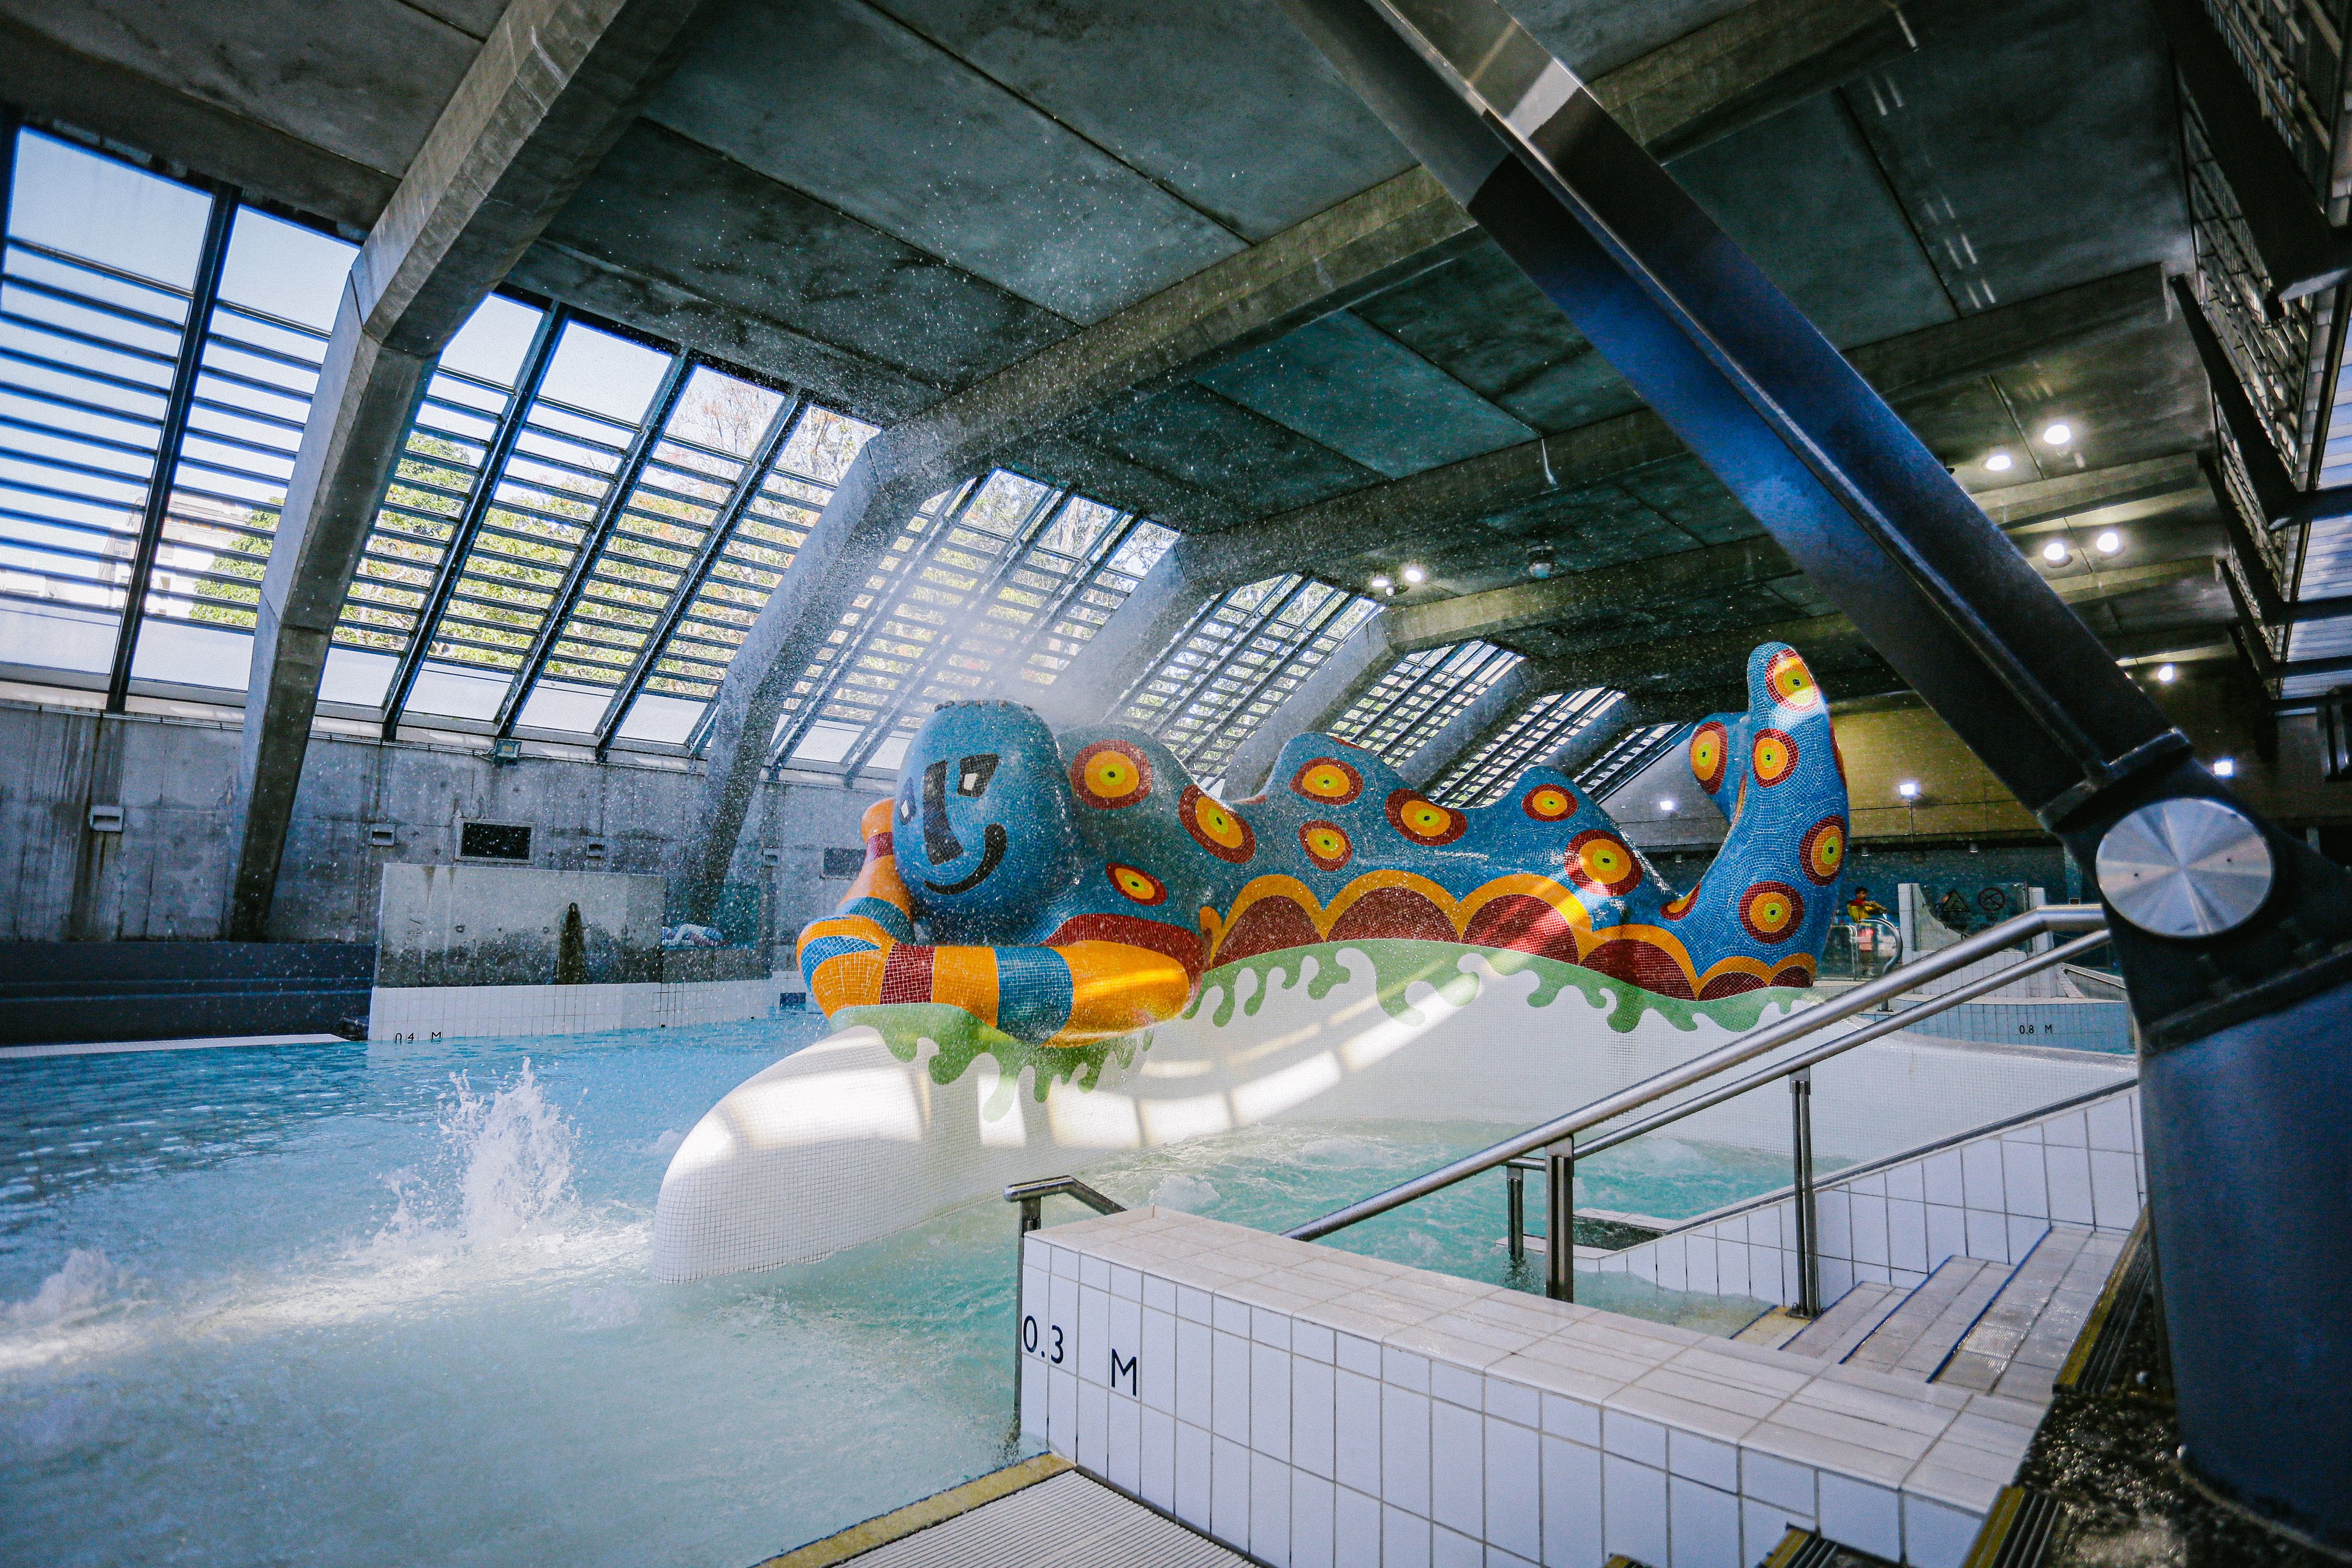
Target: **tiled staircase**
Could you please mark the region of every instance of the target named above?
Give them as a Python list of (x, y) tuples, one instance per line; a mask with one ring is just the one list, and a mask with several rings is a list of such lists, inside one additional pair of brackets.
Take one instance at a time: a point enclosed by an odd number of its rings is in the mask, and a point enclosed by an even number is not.
[(1776, 1310), (1738, 1337), (1805, 1358), (2012, 1398), (2047, 1407), (2054, 1377), (2079, 1334), (2126, 1238), (2111, 1233), (2063, 1225), (2055, 1226), (2015, 1266), (1959, 1256), (1949, 1258), (1915, 1288), (1860, 1282), (1810, 1323)]

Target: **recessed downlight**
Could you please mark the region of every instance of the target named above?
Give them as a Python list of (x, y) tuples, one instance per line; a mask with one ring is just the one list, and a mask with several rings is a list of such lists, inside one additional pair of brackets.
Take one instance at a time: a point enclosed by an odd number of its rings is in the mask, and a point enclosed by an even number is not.
[(2042, 546), (2040, 553), (2044, 561), (2053, 565), (2063, 565), (2070, 560), (2070, 550), (2063, 538), (2053, 538)]
[(1404, 566), (1400, 574), (1408, 586), (1418, 586), (1428, 581), (1428, 574), (1425, 568), (1416, 563)]
[(2177, 667), (2169, 662), (2159, 665), (2156, 672), (2156, 679), (2160, 683), (2169, 684), (2177, 679)]
[(1997, 473), (2009, 471), (2014, 465), (2014, 460), (2011, 455), (2005, 451), (1997, 450), (1989, 455), (1984, 460), (1984, 466), (1987, 470)]
[(2062, 447), (2071, 443), (2076, 433), (2073, 426), (2064, 420), (2050, 422), (2042, 431), (2041, 439), (2047, 445), (2053, 447)]
[(2103, 555), (2112, 556), (2120, 552), (2124, 545), (2123, 536), (2116, 530), (2106, 530), (2099, 533), (2095, 540), (2095, 547)]

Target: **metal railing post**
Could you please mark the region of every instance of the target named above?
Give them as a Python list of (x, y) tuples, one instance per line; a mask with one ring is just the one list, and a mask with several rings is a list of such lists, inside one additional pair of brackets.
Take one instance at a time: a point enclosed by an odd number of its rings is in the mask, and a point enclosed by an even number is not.
[(1790, 1074), (1794, 1169), (1794, 1204), (1800, 1298), (1795, 1314), (1809, 1319), (1818, 1316), (1821, 1311), (1818, 1217), (1816, 1208), (1811, 1100), (1811, 1067)]
[(1524, 1265), (1526, 1258), (1525, 1234), (1525, 1173), (1515, 1165), (1507, 1166), (1507, 1203), (1509, 1258), (1514, 1268)]
[(1573, 1301), (1572, 1265), (1573, 1259), (1573, 1180), (1575, 1155), (1573, 1134), (1547, 1148), (1547, 1262), (1546, 1294), (1550, 1300)]
[(1019, 1234), (1016, 1239), (1015, 1299), (1013, 1331), (1015, 1345), (1015, 1368), (1013, 1382), (1013, 1427), (1016, 1441), (1021, 1428), (1023, 1411), (1024, 1357), (1025, 1351), (1024, 1330), (1025, 1312), (1025, 1242), (1027, 1235), (1042, 1227), (1042, 1194), (1019, 1197)]

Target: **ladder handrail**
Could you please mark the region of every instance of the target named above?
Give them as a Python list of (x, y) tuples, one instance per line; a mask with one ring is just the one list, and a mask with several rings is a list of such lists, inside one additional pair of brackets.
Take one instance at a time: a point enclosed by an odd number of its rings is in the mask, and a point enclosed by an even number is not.
[[(2063, 932), (2105, 932), (2105, 912), (2096, 905), (2053, 905), (2036, 909), (1913, 961), (1824, 1003), (1741, 1036), (1726, 1045), (1483, 1150), (1283, 1233), (1289, 1239), (1316, 1240), (1594, 1127), (1728, 1070), (1907, 992), (1921, 981), (1953, 972), (2034, 936)], [(1939, 1012), (1977, 993), (1975, 982), (1833, 1041), (1840, 1051), (1903, 1026), (1896, 1022)], [(2004, 969), (1988, 990), (2017, 977), (2021, 965)], [(2044, 968), (2051, 954), (2034, 954), (2026, 963)], [(1762, 1078), (1781, 1076), (1779, 1068)]]

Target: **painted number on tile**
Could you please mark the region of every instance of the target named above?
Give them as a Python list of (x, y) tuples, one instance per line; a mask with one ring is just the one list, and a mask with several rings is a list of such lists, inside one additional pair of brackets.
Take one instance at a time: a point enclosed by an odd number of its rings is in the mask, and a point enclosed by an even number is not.
[(1128, 1381), (1127, 1392), (1131, 1397), (1137, 1394), (1137, 1369), (1138, 1358), (1133, 1356), (1122, 1359), (1115, 1348), (1109, 1351), (1110, 1363), (1110, 1386), (1115, 1392), (1122, 1376)]
[(1041, 1348), (1041, 1331), (1037, 1319), (1033, 1315), (1024, 1315), (1023, 1325), (1023, 1347), (1028, 1353), (1040, 1355), (1054, 1364), (1061, 1364), (1065, 1359), (1064, 1331), (1060, 1325), (1049, 1325), (1044, 1332), (1050, 1337), (1050, 1348)]

